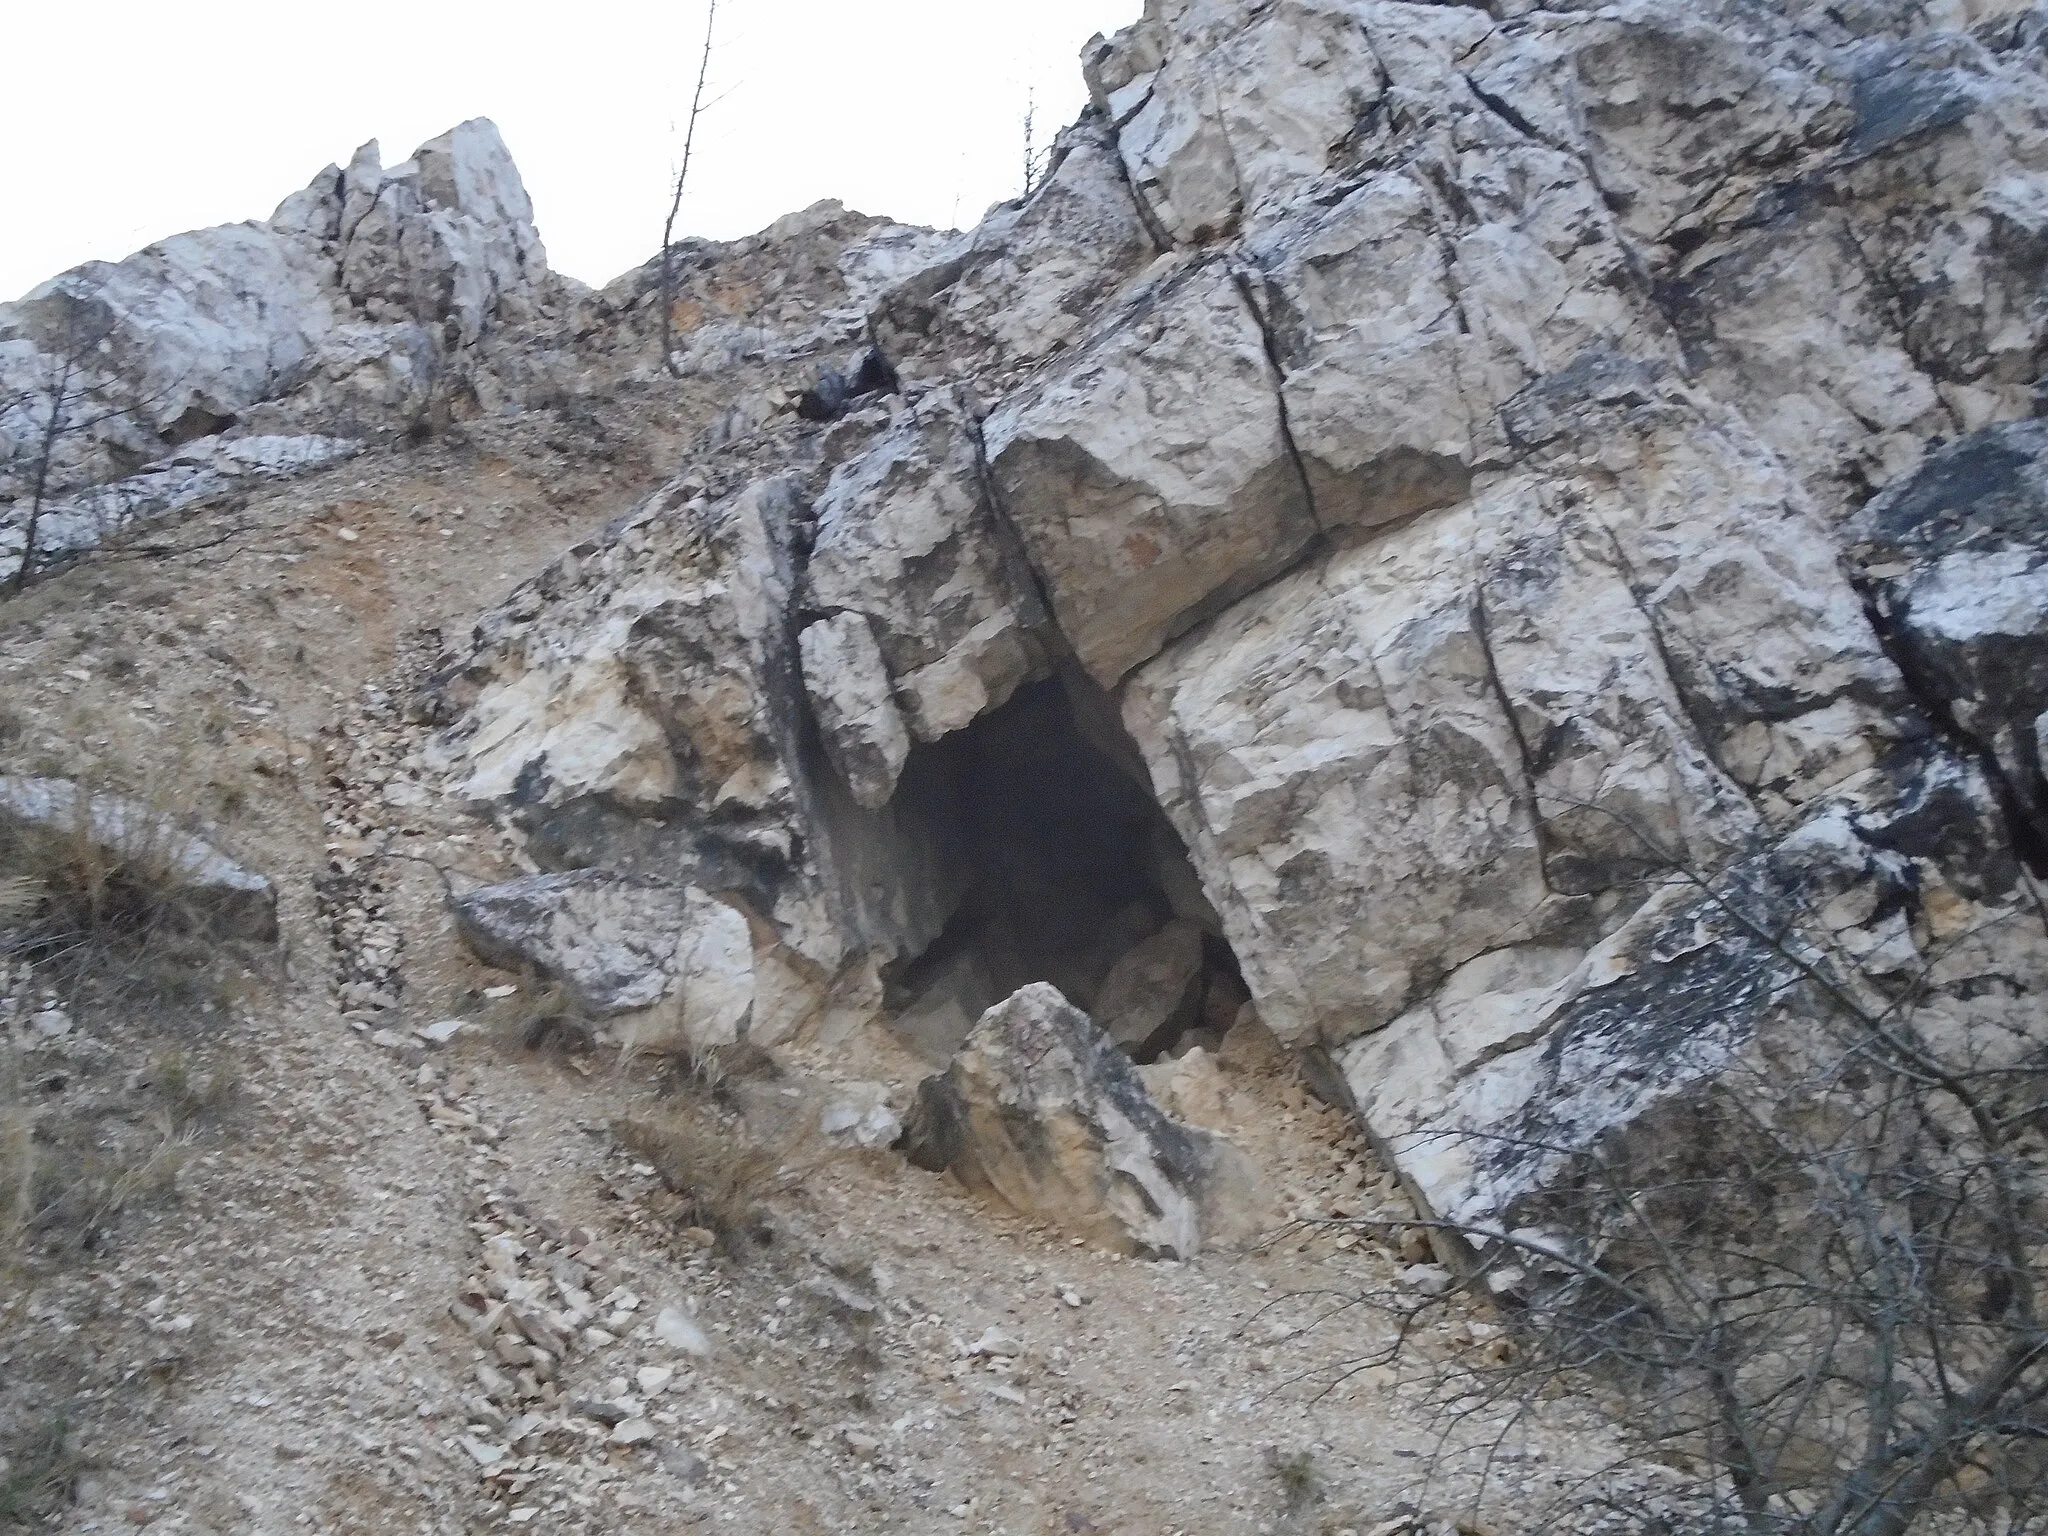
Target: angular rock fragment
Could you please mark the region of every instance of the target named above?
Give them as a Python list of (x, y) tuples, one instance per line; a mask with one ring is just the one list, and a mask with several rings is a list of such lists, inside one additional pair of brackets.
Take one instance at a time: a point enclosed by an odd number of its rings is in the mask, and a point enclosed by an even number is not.
[(1024, 563), (1000, 526), (984, 485), (975, 423), (955, 391), (928, 395), (916, 413), (836, 470), (816, 503), (817, 533), (805, 580), (808, 601), (820, 610), (865, 615), (913, 732), (921, 741), (933, 742), (1005, 702), (1019, 685), (1049, 670), (1043, 635), (1049, 621)]
[(20, 873), (40, 886), (65, 880), (69, 874), (132, 887), (140, 900), (163, 904), (172, 920), (186, 919), (221, 937), (270, 941), (277, 937), (276, 892), (268, 878), (243, 868), (210, 844), (181, 830), (165, 812), (126, 797), (89, 791), (71, 781), (52, 778), (0, 777), (0, 870)]
[(934, 1171), (949, 1170), (969, 1187), (993, 1193), (1014, 1207), (1120, 1251), (1184, 1257), (1249, 1236), (1261, 1220), (1255, 1170), (1243, 1153), (1219, 1137), (1172, 1121), (1151, 1100), (1130, 1061), (1098, 1027), (1049, 984), (1026, 986), (983, 1016), (945, 1073), (924, 1081), (907, 1125), (904, 1142), (914, 1163)]
[(876, 327), (908, 349), (932, 352), (954, 365), (965, 358), (997, 368), (1035, 361), (1077, 344), (1094, 324), (1096, 312), (1115, 287), (1158, 253), (1119, 162), (1114, 138), (1102, 122), (1084, 119), (1058, 136), (1047, 176), (1021, 204), (997, 206), (959, 246), (883, 292), (872, 318)]
[(1203, 932), (1197, 924), (1178, 918), (1121, 957), (1110, 970), (1094, 1003), (1094, 1016), (1107, 1035), (1134, 1056), (1145, 1057), (1195, 1021), (1203, 980)]
[(881, 808), (890, 799), (910, 750), (909, 736), (892, 695), (889, 676), (866, 618), (848, 611), (807, 626), (800, 638), (800, 652), (806, 687), (827, 751), (858, 804), (871, 811)]
[(481, 960), (507, 969), (531, 966), (560, 982), (577, 1006), (596, 1019), (648, 1011), (655, 1033), (635, 1032), (642, 1044), (684, 1044), (698, 1051), (740, 1039), (751, 1012), (755, 991), (751, 931), (745, 915), (695, 888), (649, 877), (588, 870), (529, 877), (473, 891), (455, 903), (459, 932)]

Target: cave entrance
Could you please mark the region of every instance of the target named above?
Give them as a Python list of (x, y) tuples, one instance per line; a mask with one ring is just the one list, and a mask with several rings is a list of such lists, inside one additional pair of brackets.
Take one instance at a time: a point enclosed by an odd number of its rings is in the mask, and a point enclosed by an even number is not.
[(1106, 696), (1085, 678), (1055, 678), (1022, 687), (1004, 706), (935, 744), (918, 748), (903, 781), (912, 794), (944, 802), (964, 891), (934, 943), (885, 970), (886, 1001), (901, 1033), (934, 1058), (950, 1055), (985, 1009), (1032, 982), (1049, 982), (1090, 1015), (1138, 1061), (1149, 1062), (1199, 1044), (1215, 1049), (1249, 997), (1238, 965), (1178, 835), (1145, 786), (1143, 765)]

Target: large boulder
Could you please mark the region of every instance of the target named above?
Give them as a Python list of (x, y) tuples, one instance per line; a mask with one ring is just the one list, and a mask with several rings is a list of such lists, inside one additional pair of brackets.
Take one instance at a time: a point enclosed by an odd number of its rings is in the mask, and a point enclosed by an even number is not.
[(1195, 1021), (1202, 1000), (1204, 931), (1194, 922), (1178, 918), (1125, 953), (1110, 969), (1093, 1004), (1094, 1016), (1107, 1034), (1135, 1057), (1145, 1057), (1168, 1044)]
[(1977, 771), (1945, 751), (1924, 747), (1904, 750), (1810, 811), (1785, 836), (1714, 875), (1673, 869), (1618, 930), (1593, 945), (1522, 944), (1479, 955), (1452, 973), (1421, 1006), (1336, 1053), (1359, 1111), (1427, 1210), (1482, 1232), (1526, 1220), (1527, 1203), (1624, 1130), (1638, 1154), (1691, 1123), (1679, 1111), (1738, 1063), (1749, 1081), (1771, 1081), (1772, 1065), (1800, 1058), (1826, 1030), (1849, 1031), (1861, 1006), (1872, 1019), (1894, 1015), (1901, 985), (1924, 984), (1911, 1026), (1939, 1045), (1990, 1063), (2038, 1051), (2042, 1033), (2024, 1000), (2048, 981), (2048, 956), (2017, 861), (2004, 851), (1998, 805)]
[(481, 960), (506, 969), (533, 969), (559, 983), (577, 1008), (591, 1019), (659, 1013), (662, 1030), (637, 1034), (643, 1043), (680, 1044), (699, 1051), (734, 1043), (743, 1036), (756, 995), (751, 927), (743, 913), (695, 888), (649, 878), (593, 870), (523, 878), (471, 891), (454, 903), (459, 932)]
[(1059, 627), (1093, 678), (1109, 688), (1173, 637), (1289, 566), (1318, 535), (1306, 485), (1290, 445), (1261, 322), (1228, 267), (1210, 261), (1180, 267), (1141, 289), (1112, 324), (992, 415), (986, 426), (987, 455), (996, 488), (1045, 586)]
[[(1736, 421), (1709, 410), (1673, 381), (1630, 367), (1565, 376), (1520, 408), (1526, 436), (1558, 450), (1471, 499), (1285, 578), (1137, 671), (1123, 713), (1223, 921), (1267, 1022), (1286, 1041), (1335, 1045), (1385, 1026), (1468, 961), (1504, 946), (1598, 936), (1649, 869), (1673, 862), (1716, 868), (1800, 800), (1871, 764), (1901, 691), (1816, 521), (1786, 504), (1797, 492)], [(1577, 468), (1590, 442), (1633, 460), (1620, 474)]]
[(1183, 1258), (1251, 1236), (1261, 1221), (1256, 1171), (1242, 1152), (1218, 1136), (1169, 1119), (1151, 1099), (1130, 1060), (1091, 1020), (1048, 984), (1032, 984), (985, 1013), (944, 1073), (922, 1084), (904, 1135), (909, 1156), (922, 1168), (950, 1171), (970, 1188), (992, 1193), (1015, 1208), (1119, 1251)]

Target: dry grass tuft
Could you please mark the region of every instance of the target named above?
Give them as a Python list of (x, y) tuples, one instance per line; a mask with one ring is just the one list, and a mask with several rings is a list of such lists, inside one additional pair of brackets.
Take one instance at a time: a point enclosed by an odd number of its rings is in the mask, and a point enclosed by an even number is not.
[(40, 880), (28, 874), (0, 876), (0, 923), (17, 921), (31, 915), (41, 906), (45, 897), (45, 888)]
[(56, 1506), (67, 1498), (75, 1481), (90, 1465), (73, 1449), (70, 1418), (59, 1413), (37, 1424), (18, 1445), (7, 1447), (8, 1454), (0, 1460), (0, 1528), (34, 1529), (50, 1518)]
[(704, 1108), (690, 1103), (671, 1103), (655, 1110), (618, 1119), (611, 1127), (616, 1140), (653, 1166), (666, 1187), (681, 1203), (674, 1213), (680, 1225), (710, 1229), (729, 1251), (742, 1251), (747, 1240), (766, 1242), (770, 1231), (766, 1219), (766, 1203), (840, 1155), (813, 1135), (770, 1146), (755, 1139), (739, 1123), (723, 1121)]
[(182, 1135), (199, 1124), (219, 1119), (233, 1107), (240, 1095), (240, 1078), (230, 1069), (201, 1070), (185, 1050), (174, 1048), (158, 1053), (149, 1069), (146, 1080), (155, 1094), (174, 1134)]
[(141, 1205), (168, 1202), (176, 1197), (178, 1180), (190, 1154), (190, 1135), (174, 1127), (166, 1114), (135, 1134), (103, 1144), (89, 1143), (77, 1135), (60, 1138), (61, 1156), (40, 1158), (36, 1172), (31, 1229), (59, 1250), (76, 1253), (96, 1249), (111, 1224), (124, 1212)]
[(94, 1250), (117, 1217), (136, 1206), (173, 1200), (198, 1119), (220, 1112), (233, 1097), (235, 1081), (227, 1075), (193, 1076), (188, 1069), (173, 1069), (169, 1093), (161, 1080), (156, 1084), (160, 1103), (142, 1123), (122, 1125), (89, 1116), (62, 1117), (25, 1096), (13, 1051), (0, 1055), (0, 1274), (29, 1259), (32, 1243), (44, 1250), (72, 1254)]
[(34, 1199), (40, 1160), (34, 1138), (35, 1116), (27, 1106), (14, 1100), (11, 1094), (0, 1099), (0, 1252), (13, 1253), (34, 1212)]
[(1295, 1514), (1318, 1500), (1322, 1494), (1321, 1480), (1316, 1467), (1313, 1452), (1306, 1449), (1284, 1454), (1276, 1447), (1268, 1447), (1266, 1454), (1267, 1467), (1278, 1485), (1286, 1514)]
[(530, 969), (522, 972), (517, 992), (492, 1011), (491, 1028), (498, 1039), (524, 1050), (569, 1054), (585, 1052), (595, 1048), (594, 1028), (566, 988)]
[(29, 959), (45, 978), (73, 989), (88, 985), (102, 1003), (133, 1006), (229, 1003), (246, 955), (242, 946), (223, 943), (209, 933), (210, 914), (180, 868), (190, 846), (167, 801), (161, 796), (130, 799), (86, 786), (72, 797), (67, 821), (55, 827), (0, 828), (0, 955)]

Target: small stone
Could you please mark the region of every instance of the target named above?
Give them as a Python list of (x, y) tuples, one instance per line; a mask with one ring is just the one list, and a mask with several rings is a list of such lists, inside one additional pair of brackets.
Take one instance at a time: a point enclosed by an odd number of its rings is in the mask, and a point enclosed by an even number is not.
[(710, 1341), (701, 1328), (686, 1313), (673, 1306), (661, 1309), (654, 1326), (655, 1337), (663, 1343), (697, 1357), (707, 1357), (711, 1352)]
[(666, 1390), (675, 1377), (675, 1371), (672, 1367), (660, 1366), (641, 1367), (636, 1373), (635, 1379), (642, 1396), (651, 1398)]
[(499, 1000), (516, 995), (519, 989), (515, 984), (505, 984), (484, 989), (482, 996), (489, 1000)]
[(992, 1327), (985, 1331), (981, 1338), (968, 1348), (968, 1355), (976, 1357), (1015, 1357), (1023, 1353), (1022, 1343)]
[(437, 1047), (448, 1045), (460, 1032), (469, 1027), (466, 1021), (459, 1019), (445, 1019), (422, 1028), (417, 1032), (420, 1038)]
[(820, 1114), (820, 1131), (827, 1138), (844, 1145), (870, 1149), (890, 1146), (901, 1136), (902, 1123), (886, 1101), (886, 1089), (879, 1083), (857, 1083), (843, 1089), (839, 1098), (825, 1107)]
[(1440, 1264), (1418, 1264), (1409, 1266), (1401, 1271), (1399, 1277), (1402, 1284), (1428, 1297), (1439, 1297), (1447, 1293), (1455, 1282), (1451, 1272)]
[(377, 1030), (370, 1035), (371, 1043), (381, 1048), (389, 1050), (402, 1050), (410, 1043), (405, 1035), (388, 1028)]
[(504, 1234), (497, 1234), (486, 1240), (483, 1247), (486, 1264), (491, 1270), (508, 1277), (518, 1274), (519, 1262), (525, 1247), (516, 1239)]
[(705, 1480), (710, 1470), (708, 1463), (701, 1457), (683, 1447), (671, 1445), (662, 1449), (658, 1454), (659, 1463), (667, 1471), (685, 1484), (693, 1486)]
[(61, 1038), (69, 1033), (73, 1027), (73, 1021), (62, 1008), (51, 1007), (42, 1010), (33, 1015), (30, 1021), (31, 1026), (38, 1034), (47, 1039)]
[(610, 1443), (621, 1446), (634, 1446), (648, 1443), (656, 1439), (657, 1429), (651, 1421), (644, 1418), (635, 1418), (624, 1421), (614, 1428), (610, 1437)]
[(510, 1453), (503, 1447), (486, 1443), (469, 1436), (461, 1436), (459, 1442), (461, 1447), (480, 1468), (489, 1469), (504, 1461)]
[(592, 1326), (583, 1331), (584, 1342), (592, 1349), (601, 1349), (617, 1343), (617, 1336), (603, 1327)]
[(479, 1363), (475, 1369), (476, 1377), (487, 1398), (495, 1402), (504, 1402), (514, 1395), (514, 1384), (502, 1371), (487, 1363)]

